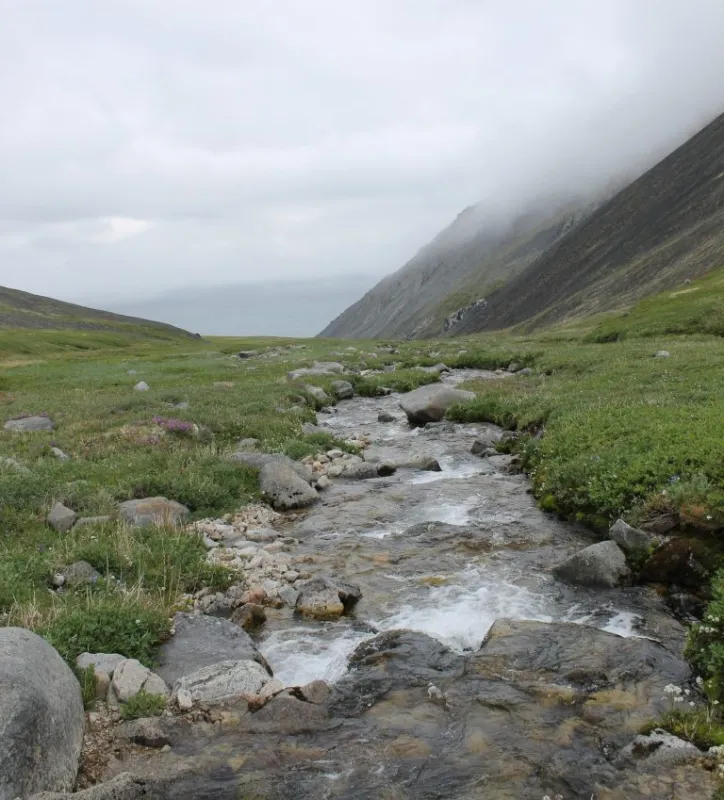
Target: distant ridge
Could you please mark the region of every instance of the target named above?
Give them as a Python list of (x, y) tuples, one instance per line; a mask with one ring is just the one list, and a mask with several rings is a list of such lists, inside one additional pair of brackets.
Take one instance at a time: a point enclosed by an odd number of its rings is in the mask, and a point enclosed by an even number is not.
[(103, 311), (61, 301), (6, 287), (0, 287), (0, 329), (34, 329), (104, 331), (131, 334), (151, 338), (194, 338), (194, 334), (167, 324)]

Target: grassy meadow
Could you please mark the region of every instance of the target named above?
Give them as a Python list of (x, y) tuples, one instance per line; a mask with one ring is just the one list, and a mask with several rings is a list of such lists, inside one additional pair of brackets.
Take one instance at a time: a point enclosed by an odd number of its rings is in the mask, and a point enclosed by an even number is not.
[[(723, 281), (716, 273), (677, 294), (667, 292), (619, 314), (570, 325), (531, 339), (507, 335), (396, 343), (393, 354), (376, 342), (264, 339), (148, 339), (130, 334), (87, 331), (0, 330), (0, 423), (24, 415), (48, 414), (56, 424), (54, 432), (22, 434), (0, 431), (0, 624), (20, 624), (44, 633), (70, 662), (82, 650), (119, 652), (151, 663), (154, 646), (167, 634), (169, 614), (184, 593), (206, 586), (224, 587), (234, 578), (225, 569), (207, 566), (202, 541), (184, 532), (132, 529), (116, 520), (56, 533), (44, 521), (53, 503), (59, 500), (83, 516), (113, 515), (119, 501), (160, 494), (188, 505), (193, 518), (224, 515), (258, 499), (257, 473), (226, 459), (241, 438), (259, 438), (262, 450), (284, 452), (298, 458), (333, 442), (302, 435), (302, 424), (315, 420), (316, 400), (286, 378), (288, 370), (320, 360), (340, 361), (353, 370), (396, 364), (395, 372), (348, 376), (360, 394), (373, 395), (385, 386), (403, 392), (437, 379), (417, 368), (442, 361), (451, 367), (498, 368), (515, 361), (533, 374), (471, 383), (479, 399), (449, 412), (456, 421), (492, 421), (521, 433), (514, 445), (532, 477), (535, 495), (544, 509), (602, 530), (619, 515), (635, 523), (662, 513), (674, 514), (683, 528), (716, 543), (724, 527), (724, 340), (721, 336)], [(51, 585), (56, 570), (80, 559), (89, 562), (103, 577), (95, 584), (55, 593)], [(257, 350), (256, 358), (238, 359), (238, 350)], [(325, 387), (332, 380), (319, 376), (308, 382)], [(141, 379), (151, 387), (144, 393), (132, 388)], [(70, 457), (63, 462), (52, 453), (55, 446)], [(657, 350), (668, 350), (670, 358), (654, 358)]]

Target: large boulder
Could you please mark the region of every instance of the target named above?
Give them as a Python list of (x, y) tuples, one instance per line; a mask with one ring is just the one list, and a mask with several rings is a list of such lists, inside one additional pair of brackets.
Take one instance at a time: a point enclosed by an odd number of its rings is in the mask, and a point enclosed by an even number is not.
[(57, 501), (51, 509), (47, 517), (48, 524), (55, 530), (60, 533), (64, 533), (70, 530), (75, 523), (78, 517), (76, 512)]
[(162, 526), (174, 526), (183, 522), (190, 513), (187, 507), (176, 501), (161, 497), (152, 497), (125, 501), (119, 504), (119, 511), (122, 519), (133, 526), (142, 527), (151, 525)]
[(259, 478), (261, 492), (271, 504), (275, 510), (287, 510), (307, 507), (318, 500), (317, 492), (291, 468), (279, 462), (271, 462), (262, 467)]
[(0, 627), (0, 800), (13, 800), (36, 792), (71, 790), (76, 777), (83, 736), (85, 719), (80, 687), (73, 673), (53, 647), (42, 638), (24, 628)]
[(42, 432), (53, 431), (55, 426), (51, 419), (46, 416), (30, 416), (22, 418), (10, 420), (5, 423), (4, 430), (20, 433), (31, 432)]
[(160, 647), (157, 655), (158, 665), (155, 672), (171, 686), (183, 676), (196, 672), (202, 668), (223, 661), (243, 661), (250, 660), (258, 662), (270, 673), (268, 665), (245, 630), (228, 620), (210, 616), (179, 612), (174, 615), (173, 624), (174, 635)]
[(630, 575), (625, 555), (614, 541), (605, 541), (587, 547), (571, 556), (553, 569), (556, 576), (569, 583), (595, 587), (614, 587)]
[(423, 425), (430, 422), (436, 422), (442, 420), (448, 409), (457, 404), (467, 402), (476, 398), (475, 393), (440, 384), (430, 384), (419, 388), (402, 396), (399, 404), (407, 416), (409, 422), (414, 425)]
[(317, 578), (309, 581), (301, 587), (295, 605), (296, 611), (303, 615), (318, 619), (335, 619), (351, 609), (362, 596), (359, 587), (344, 581), (335, 580), (328, 578)]
[(331, 382), (332, 391), (336, 398), (340, 400), (349, 399), (354, 396), (354, 387), (350, 382), (342, 380), (336, 380)]
[(307, 393), (318, 402), (326, 406), (331, 400), (323, 388), (311, 384), (307, 384), (303, 387)]
[(656, 544), (657, 540), (655, 536), (646, 532), (628, 525), (625, 521), (619, 519), (609, 528), (609, 538), (613, 541), (628, 555), (634, 555), (648, 552), (652, 546)]
[(293, 470), (297, 475), (308, 483), (311, 483), (313, 476), (311, 470), (305, 465), (281, 453), (235, 452), (228, 458), (235, 463), (242, 464), (260, 470), (268, 464), (273, 463), (281, 464)]
[(241, 698), (249, 700), (260, 694), (265, 685), (274, 679), (260, 664), (251, 660), (228, 660), (212, 664), (179, 679), (175, 684), (173, 690), (173, 698), (178, 704), (180, 696), (182, 705), (202, 703), (215, 704)]

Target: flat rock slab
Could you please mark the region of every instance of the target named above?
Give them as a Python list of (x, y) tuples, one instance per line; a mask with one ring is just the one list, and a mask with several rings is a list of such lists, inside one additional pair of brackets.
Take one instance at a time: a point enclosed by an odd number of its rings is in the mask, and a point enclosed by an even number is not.
[(265, 659), (257, 649), (250, 636), (242, 628), (226, 619), (202, 615), (198, 616), (179, 611), (174, 617), (173, 626), (176, 633), (160, 647), (157, 655), (159, 664), (155, 671), (170, 685), (175, 684), (177, 680), (210, 665), (224, 661), (243, 661), (250, 660), (258, 662), (271, 674)]
[(24, 628), (0, 628), (0, 800), (12, 800), (42, 791), (69, 791), (75, 782), (84, 731), (85, 719), (80, 687), (73, 673), (54, 648), (42, 638)]
[(54, 423), (49, 417), (43, 416), (30, 416), (25, 418), (10, 420), (4, 424), (4, 429), (8, 431), (23, 433), (28, 432), (36, 432), (53, 431), (55, 427)]
[(152, 497), (125, 501), (119, 504), (119, 512), (123, 520), (136, 527), (143, 527), (151, 525), (162, 526), (175, 526), (181, 524), (190, 513), (188, 508), (180, 503), (163, 497)]
[(226, 660), (206, 666), (195, 672), (181, 678), (174, 684), (173, 695), (177, 700), (180, 692), (184, 692), (192, 703), (218, 704), (241, 698), (249, 700), (259, 695), (266, 684), (274, 679), (258, 662), (251, 660)]
[(271, 504), (275, 510), (280, 511), (304, 508), (313, 504), (319, 499), (317, 492), (291, 468), (278, 462), (271, 462), (262, 467), (259, 478), (261, 492)]
[(400, 406), (407, 416), (409, 422), (414, 425), (423, 425), (430, 422), (437, 422), (443, 419), (448, 409), (455, 405), (473, 400), (477, 396), (472, 392), (466, 391), (442, 384), (431, 384), (419, 388), (402, 396), (400, 402)]

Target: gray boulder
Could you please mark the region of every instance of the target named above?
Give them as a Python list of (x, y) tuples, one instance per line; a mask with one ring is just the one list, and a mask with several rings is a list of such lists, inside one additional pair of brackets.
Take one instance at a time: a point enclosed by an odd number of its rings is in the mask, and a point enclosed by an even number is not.
[(300, 589), (295, 608), (301, 614), (318, 619), (334, 619), (339, 617), (354, 606), (362, 596), (359, 587), (346, 582), (328, 578), (316, 578), (305, 583)]
[(51, 419), (45, 416), (30, 416), (24, 418), (11, 420), (7, 421), (4, 426), (4, 430), (15, 432), (34, 432), (53, 431), (55, 427)]
[(394, 415), (388, 412), (384, 411), (378, 414), (378, 422), (385, 423), (392, 423), (397, 421), (397, 419)]
[(425, 471), (441, 471), (440, 465), (436, 458), (428, 454), (421, 454), (419, 455), (413, 456), (406, 460), (401, 462), (397, 462), (400, 468), (417, 469)]
[(397, 471), (397, 466), (395, 462), (391, 460), (387, 459), (380, 461), (377, 465), (377, 474), (381, 477), (385, 477), (389, 476), (393, 474)]
[(258, 662), (269, 672), (268, 666), (246, 631), (229, 620), (215, 617), (178, 612), (174, 617), (173, 623), (174, 635), (160, 647), (157, 655), (158, 665), (155, 672), (171, 686), (183, 676), (192, 674), (204, 667), (223, 661), (239, 661), (252, 660)]
[(292, 459), (284, 454), (278, 453), (237, 452), (230, 455), (230, 460), (236, 463), (245, 465), (260, 470), (268, 464), (274, 463), (283, 465), (291, 469), (301, 478), (308, 483), (311, 483), (313, 475), (310, 469), (305, 465)]
[(585, 548), (567, 559), (561, 564), (554, 568), (554, 574), (561, 579), (569, 583), (594, 587), (614, 587), (630, 575), (625, 555), (614, 541), (604, 541)]
[(307, 507), (318, 500), (318, 495), (308, 482), (300, 477), (295, 470), (279, 462), (271, 462), (262, 467), (259, 478), (261, 492), (267, 499), (275, 510), (288, 510)]
[(332, 392), (338, 400), (351, 399), (354, 395), (354, 388), (352, 384), (347, 381), (340, 380), (336, 380), (331, 383)]
[(364, 480), (378, 477), (378, 468), (377, 464), (366, 462), (353, 462), (343, 469), (342, 477), (353, 480)]
[(423, 425), (430, 422), (436, 422), (442, 420), (448, 409), (457, 404), (467, 402), (476, 398), (475, 393), (440, 384), (431, 384), (419, 388), (402, 396), (399, 404), (407, 416), (409, 422), (414, 425)]
[(143, 691), (150, 694), (167, 696), (169, 692), (168, 687), (161, 677), (154, 673), (135, 659), (125, 659), (115, 666), (112, 677), (111, 688), (114, 698), (123, 704)]
[(476, 437), (471, 448), (472, 455), (484, 455), (490, 448), (494, 448), (495, 444), (501, 440), (503, 432), (494, 428), (489, 428), (479, 433)]
[(95, 570), (92, 565), (85, 561), (77, 561), (58, 570), (58, 574), (62, 576), (63, 580), (62, 585), (73, 587), (89, 584), (94, 584), (101, 578), (100, 573)]
[(139, 381), (133, 388), (137, 391), (148, 391), (150, 388), (148, 384), (144, 381)]
[(66, 461), (70, 459), (70, 456), (64, 452), (64, 451), (57, 447), (50, 447), (51, 454), (56, 458), (61, 461)]
[(189, 514), (189, 509), (180, 503), (163, 497), (152, 497), (125, 501), (119, 504), (119, 511), (122, 519), (133, 526), (142, 527), (150, 525), (163, 526), (175, 526), (183, 522)]
[(629, 525), (624, 521), (620, 519), (613, 524), (609, 530), (609, 538), (613, 541), (628, 555), (645, 552), (648, 552), (651, 547), (656, 544), (656, 537), (653, 535)]
[(75, 511), (56, 501), (47, 517), (48, 524), (57, 532), (64, 533), (70, 530), (75, 523), (78, 517)]
[(324, 405), (328, 404), (330, 399), (326, 392), (320, 387), (308, 384), (303, 387), (307, 393), (317, 401)]
[(53, 647), (36, 634), (22, 628), (6, 627), (0, 630), (0, 800), (13, 800), (37, 792), (71, 790), (75, 781), (82, 744), (85, 720), (80, 687), (73, 673)]
[(178, 703), (179, 693), (185, 693), (184, 705), (188, 704), (189, 698), (192, 703), (217, 704), (236, 699), (258, 696), (266, 684), (274, 679), (260, 664), (252, 660), (226, 660), (206, 666), (191, 674), (180, 678), (175, 684), (173, 690), (173, 699)]

